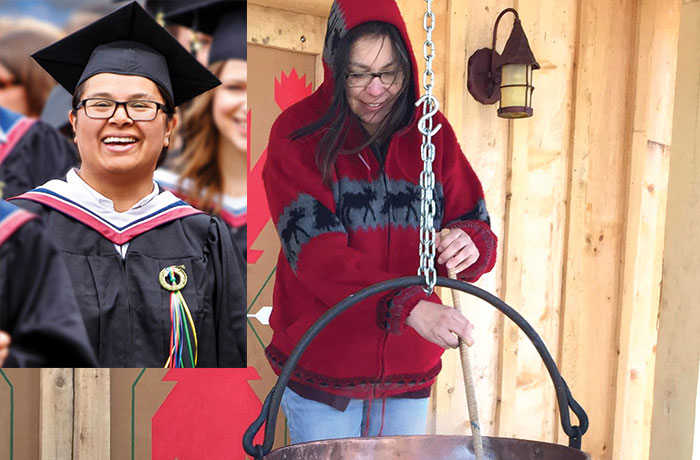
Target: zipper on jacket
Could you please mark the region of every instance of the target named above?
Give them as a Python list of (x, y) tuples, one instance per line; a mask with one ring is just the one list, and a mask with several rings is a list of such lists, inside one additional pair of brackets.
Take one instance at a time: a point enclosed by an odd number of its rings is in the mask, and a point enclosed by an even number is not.
[(363, 164), (366, 166), (367, 170), (371, 172), (371, 168), (367, 162), (364, 158), (364, 157), (362, 153), (363, 152), (359, 152), (359, 156)]

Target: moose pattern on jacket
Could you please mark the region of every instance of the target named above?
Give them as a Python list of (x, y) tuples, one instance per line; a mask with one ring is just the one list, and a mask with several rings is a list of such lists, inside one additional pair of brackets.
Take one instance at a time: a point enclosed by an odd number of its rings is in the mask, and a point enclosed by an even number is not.
[[(298, 198), (285, 208), (279, 219), (277, 228), (285, 255), (290, 265), (295, 271), (298, 257), (305, 244), (314, 237), (330, 232), (339, 232), (349, 234), (360, 229), (366, 230), (389, 227), (419, 229), (421, 208), (421, 186), (404, 180), (393, 180), (383, 176), (370, 181), (341, 178), (339, 182), (333, 182), (332, 189), (336, 206), (335, 214), (309, 194), (299, 193)], [(433, 226), (441, 229), (444, 212), (444, 197), (441, 183), (436, 183), (434, 193), (436, 207)], [(472, 210), (455, 220), (479, 220), (491, 224), (484, 200), (480, 199)]]

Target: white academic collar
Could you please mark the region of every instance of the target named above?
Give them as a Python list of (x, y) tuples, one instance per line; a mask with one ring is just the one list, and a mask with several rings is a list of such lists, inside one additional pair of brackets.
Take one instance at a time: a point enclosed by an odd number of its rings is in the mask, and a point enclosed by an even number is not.
[[(77, 173), (75, 169), (71, 169), (66, 176), (66, 183), (73, 189), (79, 192), (76, 196), (80, 197), (79, 203), (83, 206), (96, 213), (103, 215), (123, 215), (132, 214), (136, 211), (147, 206), (161, 193), (157, 183), (153, 180), (153, 190), (135, 204), (129, 210), (122, 212), (118, 212), (114, 209), (114, 205), (113, 201), (101, 194), (84, 181)], [(123, 220), (117, 217), (117, 221)], [(107, 220), (115, 221), (112, 218)]]
[(223, 198), (223, 203), (222, 203), (224, 207), (238, 212), (245, 212), (247, 208), (247, 196), (237, 197), (233, 197), (228, 195), (224, 195)]
[(16, 199), (26, 199), (40, 203), (71, 217), (95, 230), (117, 245), (121, 245), (141, 234), (168, 222), (202, 212), (192, 207), (168, 191), (161, 191), (155, 183), (154, 190), (125, 212), (118, 212), (114, 210), (113, 202), (100, 194), (82, 180), (74, 171), (69, 171), (66, 180), (54, 179), (37, 188), (20, 195)]

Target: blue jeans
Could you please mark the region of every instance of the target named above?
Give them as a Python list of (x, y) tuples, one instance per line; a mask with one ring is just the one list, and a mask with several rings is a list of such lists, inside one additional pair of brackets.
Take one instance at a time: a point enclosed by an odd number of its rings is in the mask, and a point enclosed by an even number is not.
[(353, 398), (344, 412), (322, 403), (304, 398), (288, 388), (283, 393), (281, 404), (287, 420), (292, 444), (317, 440), (353, 437), (368, 436), (388, 435), (421, 435), (426, 433), (428, 398), (415, 399), (399, 398), (376, 399), (371, 401)]

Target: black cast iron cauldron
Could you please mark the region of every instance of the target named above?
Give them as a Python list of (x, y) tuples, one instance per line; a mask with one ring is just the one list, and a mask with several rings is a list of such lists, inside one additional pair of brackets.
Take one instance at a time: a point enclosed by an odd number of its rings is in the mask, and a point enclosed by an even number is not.
[[(284, 447), (271, 452), (278, 411), (283, 392), (303, 352), (319, 332), (331, 321), (342, 312), (370, 296), (386, 291), (424, 284), (424, 277), (415, 276), (400, 278), (379, 283), (364, 289), (348, 297), (329, 310), (316, 321), (301, 339), (287, 361), (275, 385), (266, 398), (259, 416), (246, 431), (243, 438), (243, 446), (246, 452), (257, 460), (305, 460), (364, 460), (368, 459), (387, 460), (399, 459), (406, 460), (443, 459), (458, 460), (474, 460), (471, 437), (434, 435), (422, 436), (399, 436), (352, 438), (310, 442)], [(483, 437), (485, 459), (490, 460), (589, 460), (590, 456), (580, 450), (582, 437), (588, 429), (588, 418), (584, 410), (574, 399), (546, 347), (540, 337), (521, 315), (498, 298), (475, 286), (461, 281), (438, 277), (436, 285), (461, 291), (478, 297), (494, 306), (515, 323), (531, 341), (542, 358), (554, 385), (556, 393), (562, 427), (569, 438), (569, 447), (547, 443), (509, 438)], [(253, 438), (266, 421), (263, 445), (253, 445)], [(572, 426), (570, 422), (569, 409), (576, 415), (579, 425)]]

